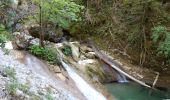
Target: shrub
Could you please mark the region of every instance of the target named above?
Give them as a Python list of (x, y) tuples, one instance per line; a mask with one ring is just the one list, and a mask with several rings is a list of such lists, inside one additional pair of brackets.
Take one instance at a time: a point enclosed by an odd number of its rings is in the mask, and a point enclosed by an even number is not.
[(50, 93), (47, 93), (45, 96), (46, 99), (49, 100), (54, 100), (54, 99), (51, 95)]
[(64, 28), (68, 28), (71, 22), (74, 22), (81, 21), (81, 17), (79, 16), (81, 12), (82, 9), (84, 9), (84, 7), (77, 4), (72, 0), (32, 0), (36, 2), (40, 7), (41, 5), (41, 9), (39, 13), (41, 13), (44, 19), (45, 19), (44, 21), (52, 22), (53, 24), (57, 24), (61, 27)]
[(29, 51), (36, 56), (37, 56), (43, 59), (48, 61), (52, 64), (59, 64), (58, 53), (57, 55), (56, 51), (51, 48), (46, 47), (42, 47), (38, 45), (33, 45), (29, 47)]
[(71, 47), (69, 46), (64, 46), (64, 48), (62, 48), (62, 50), (63, 54), (67, 56), (71, 56), (72, 54)]
[(4, 70), (5, 74), (9, 77), (15, 79), (16, 73), (15, 74), (15, 69), (14, 68), (6, 67)]
[(157, 48), (158, 54), (162, 54), (163, 55), (167, 58), (169, 58), (170, 56), (170, 32), (168, 32), (166, 27), (164, 26), (156, 26), (158, 27), (154, 27), (152, 30), (152, 39), (154, 43), (158, 43), (158, 44)]
[(6, 89), (11, 95), (15, 95), (16, 93), (16, 91), (18, 87), (18, 82), (16, 80), (12, 80), (11, 82), (6, 85)]
[(153, 41), (154, 42), (156, 42), (160, 40), (158, 39), (162, 37), (159, 36), (164, 35), (167, 33), (166, 28), (165, 26), (158, 26), (153, 28), (152, 29), (152, 37), (151, 37)]
[(11, 36), (5, 28), (6, 27), (2, 24), (0, 24), (0, 47), (4, 48), (3, 47), (5, 46), (5, 42), (9, 40), (10, 38), (11, 40)]
[(27, 94), (29, 93), (29, 85), (27, 84), (19, 84), (18, 86), (19, 90), (20, 90)]

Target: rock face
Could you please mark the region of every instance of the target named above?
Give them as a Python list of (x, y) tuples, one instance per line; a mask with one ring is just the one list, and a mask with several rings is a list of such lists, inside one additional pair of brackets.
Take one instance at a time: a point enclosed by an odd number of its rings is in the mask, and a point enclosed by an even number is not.
[[(0, 50), (0, 60), (1, 58), (0, 64), (0, 99), (3, 100), (37, 100), (36, 98), (38, 98), (38, 100), (45, 100), (47, 99), (47, 96), (49, 96), (55, 100), (77, 100), (77, 95), (74, 96), (71, 94), (75, 92), (70, 93), (70, 91), (58, 81), (52, 78), (49, 73), (42, 70), (43, 64), (42, 66), (42, 62), (38, 61), (36, 61), (36, 58), (28, 57), (25, 59), (22, 58), (26, 56), (19, 56), (20, 55), (25, 55), (18, 51), (10, 51), (12, 52), (8, 55), (2, 55), (4, 54), (3, 51)], [(10, 95), (11, 92), (10, 91), (6, 86), (10, 86), (10, 85), (14, 86), (15, 95)], [(8, 68), (11, 69), (13, 69), (15, 74), (8, 74), (10, 73), (14, 73), (9, 70), (7, 71), (4, 70)], [(20, 59), (20, 57), (24, 60), (20, 62), (18, 59)], [(16, 82), (14, 84), (12, 80), (16, 80)], [(6, 75), (3, 75), (1, 72), (6, 73)], [(11, 78), (11, 76), (12, 75), (14, 75), (12, 77), (15, 77), (15, 79)], [(35, 68), (38, 67), (38, 69)], [(40, 65), (37, 64), (39, 63)], [(40, 66), (41, 64), (41, 68)]]
[(15, 37), (15, 41), (14, 41), (18, 48), (20, 49), (24, 49), (28, 48), (28, 45), (29, 47), (31, 40), (34, 38), (30, 36), (26, 33), (24, 32), (21, 32), (23, 33), (18, 32), (14, 32), (13, 34)]
[(106, 76), (104, 80), (103, 79), (103, 83), (109, 83), (117, 81), (116, 75), (117, 76), (115, 71), (112, 69), (114, 68), (112, 68), (108, 65), (104, 63), (103, 62), (103, 66), (102, 67)]
[(115, 78), (116, 74), (112, 68), (106, 65), (105, 65), (99, 60), (98, 59), (92, 49), (86, 46), (87, 45), (80, 44), (77, 42), (64, 42), (63, 44), (61, 43), (56, 44), (55, 46), (60, 49), (61, 49), (65, 46), (63, 45), (67, 45), (71, 47), (72, 55), (72, 56), (74, 60), (74, 61), (69, 58), (70, 61), (69, 62), (75, 65), (72, 66), (75, 66), (79, 71), (83, 73), (83, 75), (88, 77), (94, 81), (95, 82), (99, 82), (106, 83), (113, 82), (117, 81), (116, 76)]

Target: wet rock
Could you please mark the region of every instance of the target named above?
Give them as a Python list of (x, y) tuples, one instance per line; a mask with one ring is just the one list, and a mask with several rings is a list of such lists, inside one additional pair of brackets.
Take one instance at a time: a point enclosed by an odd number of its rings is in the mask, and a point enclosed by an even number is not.
[(85, 56), (88, 58), (93, 59), (97, 56), (95, 56), (95, 52), (87, 52), (89, 53), (85, 53)]
[(73, 42), (69, 44), (71, 48), (72, 54), (74, 60), (78, 61), (80, 56), (79, 45), (79, 43), (77, 42)]
[(82, 46), (80, 46), (81, 51), (85, 52), (85, 53), (94, 51), (90, 48), (84, 45)]
[(49, 67), (50, 71), (54, 72), (55, 73), (61, 73), (60, 67), (55, 65), (50, 65)]
[(57, 66), (54, 67), (54, 72), (56, 73), (60, 73), (61, 71), (59, 67)]
[(104, 80), (102, 81), (105, 83), (109, 83), (117, 81), (115, 69), (114, 71), (113, 68), (112, 68), (108, 65), (104, 63), (103, 64), (102, 68), (104, 72), (104, 73), (106, 76)]
[(55, 48), (63, 48), (64, 44), (63, 46), (63, 43), (58, 43), (54, 45), (57, 47)]
[(56, 75), (55, 73), (56, 77), (59, 77), (62, 81), (66, 81), (67, 78), (61, 73), (57, 73)]
[(100, 64), (98, 60), (96, 59), (87, 59), (87, 58), (83, 60), (79, 60), (78, 62), (78, 66), (75, 68), (79, 68), (77, 69), (84, 73), (84, 75), (85, 75), (91, 79), (92, 79), (93, 82), (100, 82), (98, 81), (103, 82), (103, 80), (105, 77), (105, 75), (103, 69), (102, 69)]
[(78, 61), (78, 64), (85, 66), (86, 65), (93, 64), (97, 61), (93, 59), (85, 59), (87, 60), (82, 60)]
[(98, 62), (95, 64), (87, 65), (86, 68), (86, 74), (91, 78), (93, 82), (103, 82), (104, 78), (105, 80), (105, 75), (99, 63)]

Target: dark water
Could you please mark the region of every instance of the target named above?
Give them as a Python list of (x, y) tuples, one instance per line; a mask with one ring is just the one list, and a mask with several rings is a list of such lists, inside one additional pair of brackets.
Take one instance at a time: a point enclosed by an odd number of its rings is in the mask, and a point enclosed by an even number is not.
[(146, 88), (135, 83), (131, 82), (127, 83), (117, 83), (107, 84), (105, 85), (110, 93), (112, 93), (114, 97), (118, 100), (166, 100), (166, 99), (170, 100), (170, 91), (165, 91), (167, 92), (158, 90), (152, 90), (148, 88)]

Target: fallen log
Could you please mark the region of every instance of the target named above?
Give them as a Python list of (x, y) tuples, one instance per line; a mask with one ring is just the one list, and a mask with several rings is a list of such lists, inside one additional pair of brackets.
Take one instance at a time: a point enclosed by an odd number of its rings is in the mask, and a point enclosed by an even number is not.
[(107, 64), (111, 66), (113, 68), (120, 73), (124, 75), (135, 82), (141, 85), (146, 87), (151, 88), (151, 86), (146, 84), (146, 83), (143, 82), (139, 80), (125, 72), (120, 68), (122, 66), (110, 58), (106, 55), (99, 51), (94, 45), (92, 41), (90, 41), (90, 44), (96, 55), (98, 57)]
[(160, 74), (159, 73), (158, 71), (157, 74), (157, 75), (152, 86), (152, 88), (154, 88), (158, 80)]

